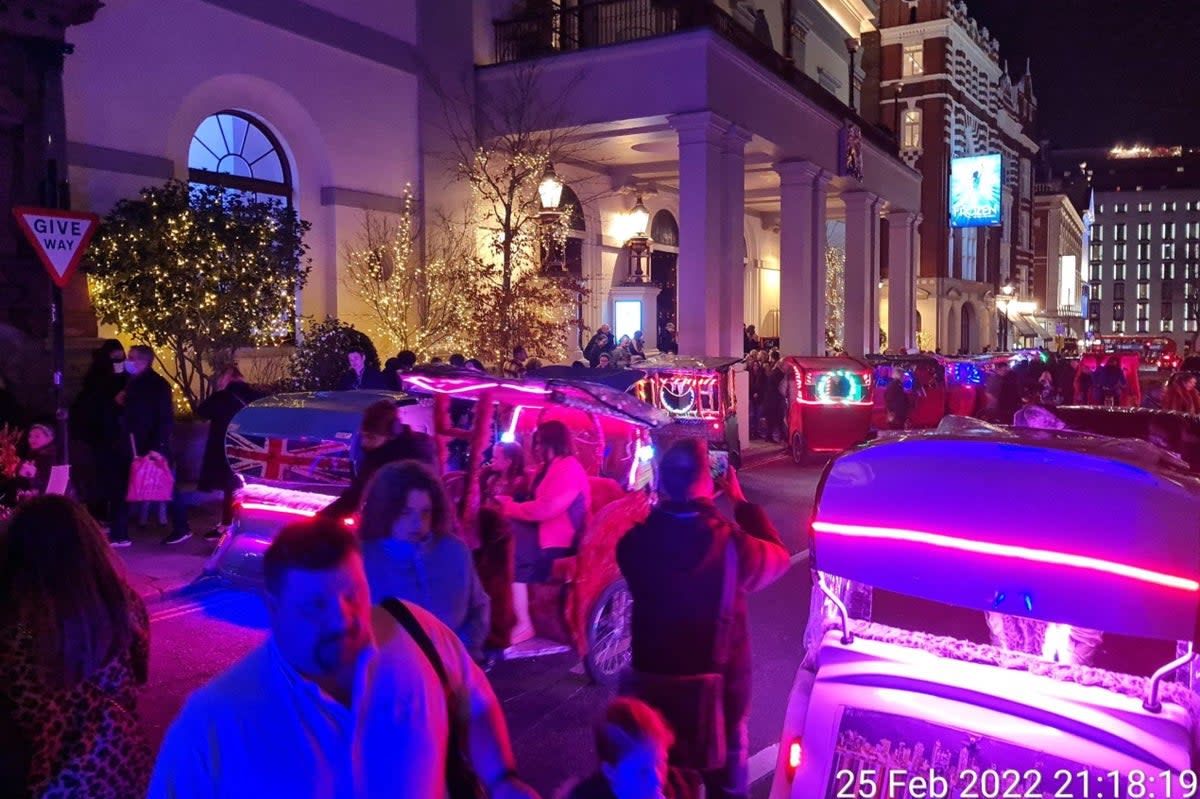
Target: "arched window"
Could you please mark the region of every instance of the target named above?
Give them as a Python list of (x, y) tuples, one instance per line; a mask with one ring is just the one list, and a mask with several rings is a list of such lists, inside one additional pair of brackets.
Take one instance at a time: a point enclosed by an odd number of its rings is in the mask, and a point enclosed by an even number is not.
[(291, 170), (279, 142), (267, 128), (251, 117), (238, 111), (226, 110), (212, 115), (203, 120), (194, 132), (188, 155), (189, 179), (191, 183), (221, 186), (231, 190), (259, 195), (264, 199), (279, 199), (290, 204), (293, 192)]
[(678, 225), (675, 218), (670, 211), (664, 209), (659, 211), (654, 215), (651, 225), (651, 238), (654, 243), (672, 247), (677, 247), (679, 243), (679, 234)]

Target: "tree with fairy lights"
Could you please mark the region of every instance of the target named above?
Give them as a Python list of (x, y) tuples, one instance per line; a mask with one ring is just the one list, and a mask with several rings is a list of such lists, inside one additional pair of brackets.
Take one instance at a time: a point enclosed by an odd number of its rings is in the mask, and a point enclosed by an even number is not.
[[(538, 65), (522, 67), (502, 96), (489, 97), (487, 103), (446, 102), (448, 159), (455, 177), (471, 186), (473, 202), (465, 221), (471, 230), (481, 232), (487, 242), (475, 255), (485, 274), (471, 293), (471, 351), (479, 358), (496, 363), (511, 355), (513, 345), (524, 344), (531, 353), (555, 360), (562, 359), (568, 331), (581, 325), (576, 309), (587, 291), (581, 280), (566, 273), (561, 264), (570, 222), (568, 209), (544, 208), (541, 189), (548, 178), (557, 179), (552, 165), (587, 160), (588, 138), (560, 117), (575, 84), (571, 83), (553, 96), (543, 83)], [(586, 187), (586, 179), (571, 184), (578, 198)]]
[(342, 278), (350, 292), (362, 300), (368, 311), (370, 332), (385, 342), (388, 351), (412, 350), (420, 359), (457, 352), (472, 348), (473, 298), (479, 285), (488, 278), (488, 271), (477, 258), (475, 237), (469, 227), (444, 220), (426, 235), (425, 258), (420, 258), (420, 215), (410, 188), (406, 186), (401, 213), (393, 215), (364, 212), (359, 237), (344, 248)]
[(282, 203), (258, 200), (255, 196), (214, 186), (191, 185), (174, 179), (162, 186), (143, 189), (137, 199), (121, 199), (104, 219), (89, 250), (88, 274), (93, 305), (103, 323), (113, 325), (123, 334), (156, 347), (165, 372), (192, 408), (213, 390), (211, 370), (229, 360), (238, 347), (266, 345), (290, 338), (294, 329), (296, 294), (306, 281), (310, 266), (303, 237), (311, 225)]
[(826, 251), (826, 348), (832, 353), (844, 348), (845, 271), (845, 250), (840, 247), (829, 247)]

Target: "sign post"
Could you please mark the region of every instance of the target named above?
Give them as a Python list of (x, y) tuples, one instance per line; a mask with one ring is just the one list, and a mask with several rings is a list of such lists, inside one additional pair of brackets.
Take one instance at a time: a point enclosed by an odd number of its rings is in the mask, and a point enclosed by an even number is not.
[(83, 253), (99, 225), (99, 217), (94, 214), (46, 208), (26, 207), (14, 207), (13, 212), (19, 225), (36, 252), (52, 280), (53, 376), (56, 409), (57, 447), (59, 465), (68, 464), (68, 416), (64, 401), (65, 331), (63, 312), (63, 290), (80, 263)]

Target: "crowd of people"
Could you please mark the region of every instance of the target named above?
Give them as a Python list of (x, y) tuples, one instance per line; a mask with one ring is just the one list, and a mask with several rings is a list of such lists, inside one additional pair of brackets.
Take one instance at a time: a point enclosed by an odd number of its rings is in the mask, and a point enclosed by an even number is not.
[[(526, 587), (549, 580), (553, 559), (572, 552), (590, 515), (589, 477), (573, 453), (570, 433), (559, 420), (539, 424), (528, 451), (518, 443), (496, 445), (480, 479), (483, 501), (476, 530), (468, 531), (433, 467), (430, 442), (400, 424), (395, 405), (386, 400), (367, 408), (362, 424), (368, 474), (316, 517), (280, 530), (263, 558), (271, 635), (266, 642), (189, 698), (153, 759), (137, 724), (137, 695), (151, 668), (146, 608), (127, 582), (93, 514), (67, 496), (45, 496), (23, 503), (0, 534), (0, 792), (7, 796), (172, 797), (227, 796), (537, 796), (517, 775), (505, 719), (482, 667), (489, 653), (532, 633)], [(633, 667), (619, 698), (606, 709), (596, 728), (598, 769), (561, 792), (573, 798), (682, 799), (747, 795), (746, 721), (751, 693), (746, 595), (776, 580), (788, 566), (788, 554), (764, 513), (746, 500), (732, 468), (714, 484), (704, 442), (684, 439), (661, 458), (660, 503), (618, 545), (617, 560), (633, 596)], [(679, 699), (696, 676), (714, 678), (721, 712), (714, 717), (704, 698), (681, 716)], [(712, 500), (719, 489), (735, 503), (736, 520), (724, 519)], [(346, 510), (358, 515), (353, 530), (342, 522)]]

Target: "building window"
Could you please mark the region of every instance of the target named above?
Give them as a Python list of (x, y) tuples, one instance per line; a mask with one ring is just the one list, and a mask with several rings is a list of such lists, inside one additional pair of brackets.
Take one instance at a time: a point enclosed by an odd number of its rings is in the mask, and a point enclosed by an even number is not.
[(1113, 297), (1114, 301), (1124, 301), (1124, 292), (1125, 286), (1124, 282), (1115, 282), (1113, 285)]
[(976, 280), (977, 268), (977, 234), (978, 228), (961, 228), (961, 274), (963, 280)]
[(1089, 301), (1089, 318), (1098, 321), (1101, 315), (1101, 303), (1094, 301)]
[(1112, 332), (1115, 334), (1125, 334), (1125, 322), (1122, 320), (1114, 320), (1112, 327)]
[(233, 190), (290, 203), (293, 194), (292, 179), (288, 163), (276, 138), (260, 122), (238, 111), (222, 111), (203, 120), (194, 132), (188, 155), (189, 179), (192, 183), (221, 186)]
[(1160, 321), (1160, 332), (1173, 332), (1174, 328), (1174, 323), (1172, 319), (1165, 318)]
[(922, 113), (920, 109), (908, 109), (903, 112), (902, 131), (902, 147), (907, 150), (920, 149), (922, 137)]
[(1128, 203), (1115, 203), (1114, 206), (1114, 213), (1120, 214), (1127, 213), (1128, 209)]
[(1162, 237), (1164, 240), (1169, 239), (1174, 239), (1176, 235), (1176, 227), (1174, 222), (1167, 222), (1162, 225)]
[(1137, 298), (1140, 300), (1145, 300), (1149, 298), (1149, 283), (1139, 283), (1137, 286)]
[(1175, 246), (1174, 242), (1164, 242), (1161, 246), (1161, 256), (1163, 260), (1174, 260), (1175, 256)]
[(903, 49), (902, 76), (906, 77), (913, 76), (919, 76), (924, 74), (923, 57), (923, 42), (914, 44), (904, 45)]
[(1137, 234), (1139, 242), (1149, 242), (1151, 237), (1151, 225), (1148, 223), (1139, 223), (1137, 227)]
[(1103, 242), (1103, 225), (1092, 225), (1090, 233), (1090, 242)]
[(1124, 223), (1118, 223), (1113, 225), (1113, 237), (1115, 242), (1122, 243), (1126, 242), (1127, 232), (1127, 225)]
[(1114, 265), (1113, 270), (1113, 279), (1115, 280), (1122, 281), (1126, 279), (1126, 267), (1125, 263), (1121, 262)]
[(1090, 268), (1090, 278), (1095, 281), (1103, 280), (1103, 264), (1098, 261), (1092, 261)]
[(1162, 302), (1160, 309), (1160, 318), (1164, 320), (1169, 320), (1173, 318), (1173, 302)]
[(1102, 284), (1097, 280), (1090, 282), (1089, 299), (1097, 301), (1102, 300)]
[(1147, 213), (1152, 211), (1153, 204), (1148, 202), (1144, 203), (1138, 203), (1138, 213)]
[(1162, 202), (1162, 211), (1167, 212), (1175, 212), (1177, 209), (1176, 202), (1173, 201), (1169, 202)]

